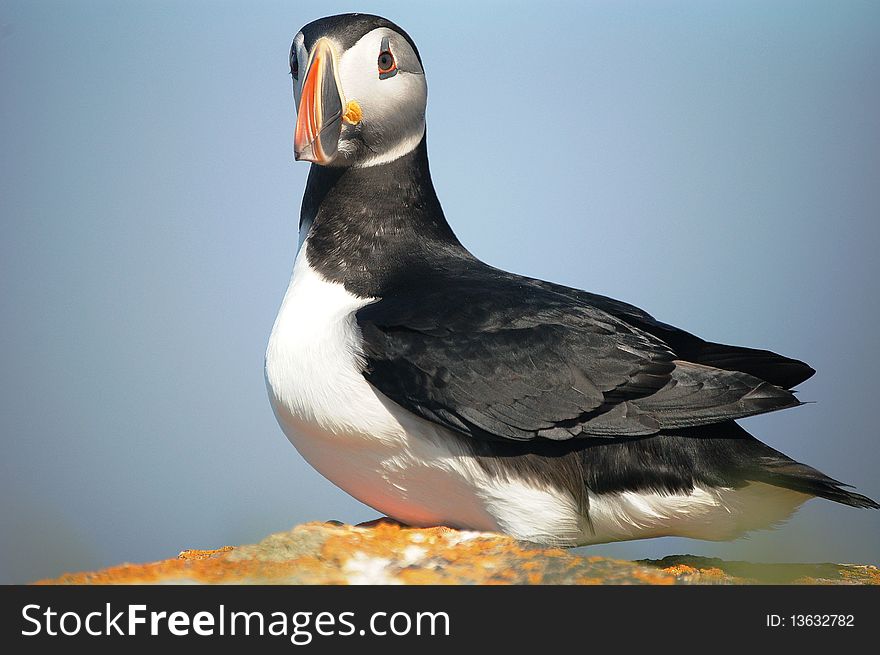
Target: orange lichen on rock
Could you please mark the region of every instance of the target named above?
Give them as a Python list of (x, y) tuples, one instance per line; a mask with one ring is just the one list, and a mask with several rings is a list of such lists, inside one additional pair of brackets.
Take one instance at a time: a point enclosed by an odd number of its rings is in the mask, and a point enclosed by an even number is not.
[(270, 536), (256, 544), (210, 550), (185, 550), (176, 558), (145, 564), (125, 564), (94, 572), (67, 574), (40, 584), (147, 584), (151, 583), (364, 584), (673, 584), (676, 578), (633, 563), (600, 558), (585, 558), (557, 548), (544, 548), (497, 534), (459, 531), (446, 528), (415, 529), (384, 523), (367, 528), (317, 523), (310, 523)]
[(687, 565), (682, 564), (662, 569), (665, 572), (675, 576), (684, 575), (692, 575), (698, 573), (698, 569)]
[(219, 549), (213, 549), (205, 550), (193, 549), (185, 550), (179, 553), (178, 559), (189, 560), (200, 560), (205, 559), (233, 550), (233, 547), (229, 546), (225, 546)]
[(740, 561), (725, 561), (715, 558), (690, 555), (665, 556), (662, 560), (641, 560), (640, 563), (659, 568), (668, 574), (676, 577), (679, 581), (694, 584), (845, 584), (875, 585), (880, 584), (880, 571), (876, 566), (826, 563), (815, 564), (803, 563), (755, 563)]
[(679, 564), (673, 566), (662, 568), (663, 572), (673, 576), (680, 580), (685, 580), (695, 583), (706, 583), (710, 584), (721, 583), (726, 583), (745, 582), (745, 580), (735, 580), (718, 567), (698, 568), (684, 564)]
[[(584, 557), (558, 548), (546, 548), (497, 534), (434, 528), (417, 529), (381, 522), (367, 528), (325, 523), (306, 523), (289, 531), (270, 535), (259, 543), (211, 550), (185, 550), (175, 558), (144, 564), (125, 564), (94, 572), (66, 574), (39, 584), (142, 584), (163, 583), (230, 584), (576, 584), (740, 584), (756, 581), (736, 576), (719, 561), (683, 555), (647, 563), (622, 561), (593, 556)], [(836, 573), (841, 584), (880, 583), (877, 567), (838, 567), (834, 565), (805, 565), (825, 583)]]

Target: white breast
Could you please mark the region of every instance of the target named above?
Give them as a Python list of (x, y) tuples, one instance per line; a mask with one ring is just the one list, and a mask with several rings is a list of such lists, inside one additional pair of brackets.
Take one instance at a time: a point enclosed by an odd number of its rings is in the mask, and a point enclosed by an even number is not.
[(478, 464), (460, 435), (408, 412), (375, 389), (363, 376), (362, 338), (354, 314), (375, 299), (354, 296), (340, 284), (330, 282), (308, 265), (306, 239), (299, 250), (291, 281), (274, 324), (266, 354), (265, 373), (272, 408), (287, 437), (307, 461), (325, 477), (362, 502), (411, 526), (444, 525), (474, 530), (501, 531), (522, 539), (567, 546), (675, 534), (711, 539), (730, 538), (741, 532), (784, 518), (808, 497), (761, 485), (740, 491), (695, 489), (691, 495), (673, 495), (631, 492), (598, 496), (590, 493), (590, 521), (581, 515), (570, 493), (535, 481), (490, 474)]
[(360, 355), (360, 338), (353, 314), (374, 299), (357, 297), (347, 292), (343, 285), (329, 282), (309, 266), (306, 255), (307, 242), (303, 242), (297, 258), (292, 277), (271, 333), (266, 355), (266, 376), (274, 411), (284, 410), (311, 432), (317, 431), (337, 435), (340, 439), (357, 433), (382, 437), (389, 428), (387, 412), (381, 411), (360, 372), (363, 365)]

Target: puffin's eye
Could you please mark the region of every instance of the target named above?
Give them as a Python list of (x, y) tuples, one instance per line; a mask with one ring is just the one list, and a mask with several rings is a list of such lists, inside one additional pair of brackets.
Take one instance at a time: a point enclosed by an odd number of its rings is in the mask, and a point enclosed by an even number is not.
[(298, 58), (296, 52), (292, 51), (290, 58), (290, 64), (291, 74), (294, 79), (298, 79), (299, 68), (298, 63)]
[(384, 79), (391, 77), (397, 73), (397, 68), (395, 60), (391, 51), (386, 49), (379, 53), (377, 64), (378, 66), (379, 78)]

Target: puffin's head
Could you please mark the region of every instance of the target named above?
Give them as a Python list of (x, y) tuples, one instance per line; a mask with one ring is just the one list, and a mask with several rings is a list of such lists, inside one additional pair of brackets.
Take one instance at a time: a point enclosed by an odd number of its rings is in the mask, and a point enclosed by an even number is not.
[(297, 112), (294, 148), (295, 158), (327, 166), (369, 166), (394, 160), (416, 147), (424, 135), (427, 90), (423, 68), (416, 46), (404, 31), (386, 19), (366, 14), (344, 14), (317, 20), (303, 27), (296, 36), (291, 47), (290, 62)]

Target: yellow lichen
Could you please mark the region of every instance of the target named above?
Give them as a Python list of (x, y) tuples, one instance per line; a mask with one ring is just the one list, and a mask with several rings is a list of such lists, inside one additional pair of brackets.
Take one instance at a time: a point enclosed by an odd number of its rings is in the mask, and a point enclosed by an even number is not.
[[(520, 542), (506, 536), (487, 533), (464, 533), (447, 528), (409, 528), (383, 523), (368, 527), (309, 523), (269, 537), (258, 544), (207, 550), (185, 550), (176, 558), (145, 564), (125, 564), (94, 572), (67, 574), (40, 584), (144, 584), (164, 582), (287, 584), (346, 584), (353, 581), (350, 571), (360, 558), (386, 560), (384, 578), (405, 584), (603, 584), (747, 583), (751, 580), (731, 577), (718, 567), (702, 568), (682, 564), (662, 569), (648, 569), (635, 563), (592, 556), (583, 557), (558, 548), (545, 548)], [(876, 583), (880, 581), (877, 567), (841, 567), (841, 580), (850, 583)]]
[(191, 549), (185, 550), (178, 554), (178, 559), (185, 560), (201, 560), (210, 558), (222, 553), (228, 552), (233, 550), (233, 547), (229, 546), (225, 546), (219, 549), (211, 549), (207, 550)]

